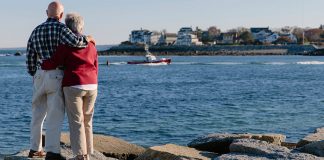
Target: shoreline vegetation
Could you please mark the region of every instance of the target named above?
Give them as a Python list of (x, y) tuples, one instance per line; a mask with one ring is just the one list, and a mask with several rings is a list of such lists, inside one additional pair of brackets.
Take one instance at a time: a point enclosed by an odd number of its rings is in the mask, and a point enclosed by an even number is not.
[[(299, 45), (294, 45), (225, 45), (203, 46), (150, 46), (149, 51), (155, 55), (164, 56), (239, 56), (270, 55), (310, 55), (316, 49), (311, 45)], [(113, 46), (107, 50), (99, 51), (98, 52), (99, 55), (108, 55), (131, 56), (143, 56), (145, 52), (144, 46), (132, 45), (120, 45), (116, 46)]]
[[(96, 134), (94, 136), (94, 145), (95, 151), (91, 158), (93, 160), (157, 160), (189, 160), (193, 159), (198, 160), (245, 160), (252, 159), (265, 160), (280, 159), (317, 160), (324, 159), (324, 128), (318, 128), (312, 133), (303, 138), (296, 143), (286, 142), (286, 136), (281, 134), (276, 134), (272, 133), (268, 134), (234, 133), (236, 134), (224, 133), (216, 133), (203, 136), (197, 138), (188, 143), (187, 146), (182, 146), (174, 144), (167, 144), (145, 148), (141, 146), (133, 144), (118, 138), (114, 137)], [(68, 158), (73, 158), (69, 138), (69, 133), (61, 133), (61, 153)], [(25, 150), (15, 154), (4, 156), (4, 160), (27, 160), (28, 150)], [(40, 157), (36, 160), (42, 160)]]

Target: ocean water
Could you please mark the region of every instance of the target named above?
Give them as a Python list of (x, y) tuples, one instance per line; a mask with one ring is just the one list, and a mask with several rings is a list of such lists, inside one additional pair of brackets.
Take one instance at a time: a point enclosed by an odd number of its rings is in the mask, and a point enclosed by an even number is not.
[[(185, 145), (196, 137), (212, 133), (279, 133), (287, 136), (287, 141), (296, 142), (301, 138), (310, 133), (316, 128), (324, 126), (324, 57), (291, 56), (171, 56), (173, 64), (166, 66), (127, 65), (126, 61), (142, 59), (142, 57), (120, 56), (103, 56), (98, 58), (101, 64), (99, 70), (99, 92), (95, 109), (94, 122), (94, 132), (117, 137), (142, 146), (150, 146), (171, 143)], [(22, 149), (28, 149), (29, 143), (29, 126), (31, 114), (32, 79), (27, 73), (25, 67), (25, 56), (16, 57), (12, 56), (2, 56), (0, 60), (0, 122), (1, 126), (0, 133), (0, 154), (8, 154), (16, 152)], [(68, 131), (66, 120), (63, 125), (63, 130)], [(108, 59), (111, 65), (105, 64)]]

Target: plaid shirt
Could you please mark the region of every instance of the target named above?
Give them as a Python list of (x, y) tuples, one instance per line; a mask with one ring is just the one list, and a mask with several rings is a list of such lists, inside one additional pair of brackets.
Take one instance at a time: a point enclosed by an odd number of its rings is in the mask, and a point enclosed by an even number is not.
[(55, 52), (59, 44), (66, 44), (72, 47), (82, 48), (86, 47), (88, 43), (85, 36), (78, 36), (68, 29), (66, 25), (53, 18), (48, 18), (47, 21), (36, 27), (33, 31), (28, 41), (27, 47), (26, 64), (27, 62), (28, 73), (32, 76), (35, 74), (40, 60), (49, 59)]

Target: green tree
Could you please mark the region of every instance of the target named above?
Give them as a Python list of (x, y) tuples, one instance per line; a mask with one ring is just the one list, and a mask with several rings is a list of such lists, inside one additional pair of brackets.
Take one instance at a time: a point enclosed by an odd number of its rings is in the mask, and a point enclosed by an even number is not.
[(281, 34), (282, 33), (292, 33), (290, 32), (294, 29), (293, 28), (289, 26), (286, 26), (280, 29)]
[(288, 37), (282, 36), (284, 37), (280, 37), (273, 43), (278, 44), (285, 44), (290, 43), (293, 41)]
[(249, 29), (247, 28), (242, 27), (238, 27), (236, 28), (227, 30), (229, 31), (227, 32), (234, 33), (238, 33), (238, 35), (240, 35), (244, 32), (249, 31)]
[(241, 33), (239, 37), (241, 39), (244, 44), (250, 44), (254, 43), (254, 39), (251, 32), (247, 31), (245, 31)]

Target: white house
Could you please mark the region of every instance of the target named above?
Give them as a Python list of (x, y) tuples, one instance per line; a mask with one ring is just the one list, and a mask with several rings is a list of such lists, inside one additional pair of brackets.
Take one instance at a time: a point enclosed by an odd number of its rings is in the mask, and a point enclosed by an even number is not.
[(129, 37), (129, 41), (134, 44), (136, 43), (143, 44), (150, 44), (151, 38), (151, 34), (153, 33), (148, 30), (144, 30), (142, 29), (140, 30), (133, 30), (130, 35)]
[(197, 37), (197, 35), (193, 34), (193, 31), (191, 27), (184, 27), (179, 30), (176, 42), (176, 45), (184, 45), (188, 46), (193, 45), (202, 45), (202, 42), (199, 41)]
[(266, 28), (252, 28), (250, 29), (253, 37), (255, 41), (264, 42), (266, 42), (267, 37), (268, 37), (274, 33), (269, 29), (269, 27)]
[(230, 32), (226, 33), (221, 33), (220, 37), (220, 41), (219, 42), (223, 44), (231, 44), (238, 43), (238, 33), (233, 32)]
[(268, 36), (264, 39), (263, 39), (259, 42), (266, 43), (273, 43), (274, 42), (280, 37), (278, 33), (274, 33)]

